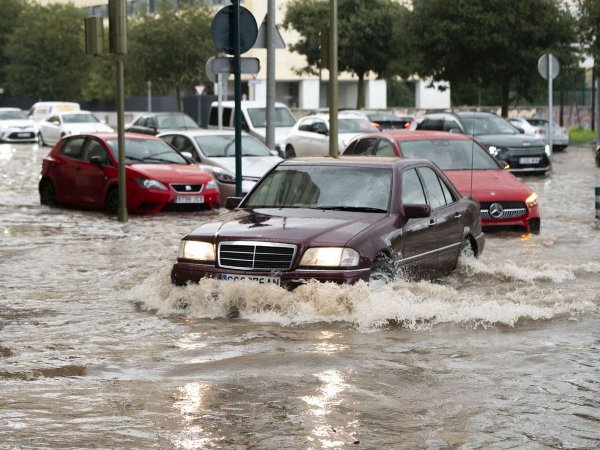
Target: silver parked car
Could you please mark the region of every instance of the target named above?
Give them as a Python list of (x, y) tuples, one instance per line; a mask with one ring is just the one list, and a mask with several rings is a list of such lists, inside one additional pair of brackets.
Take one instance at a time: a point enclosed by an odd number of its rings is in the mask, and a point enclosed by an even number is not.
[(61, 139), (66, 136), (73, 134), (88, 133), (111, 133), (115, 131), (109, 126), (95, 117), (90, 111), (64, 111), (52, 113), (43, 120), (38, 123), (39, 132), (38, 137), (38, 141), (40, 145), (54, 145)]
[[(236, 196), (235, 130), (206, 130), (194, 130), (165, 132), (157, 136), (171, 145), (185, 156), (192, 160), (204, 168), (210, 170), (218, 184), (221, 196), (221, 201), (225, 202), (228, 197)], [(242, 133), (242, 191), (243, 195), (249, 192), (259, 179), (274, 166), (283, 160), (277, 156), (277, 152), (269, 150), (264, 144), (254, 137), (246, 133)]]
[(4, 107), (0, 109), (0, 142), (32, 142), (36, 141), (37, 129), (36, 123), (25, 114), (22, 110), (15, 108)]
[[(508, 119), (516, 127), (524, 131), (524, 134), (534, 136), (540, 139), (547, 140), (548, 126), (548, 120), (543, 118), (533, 118), (513, 117)], [(552, 128), (553, 132), (552, 143), (553, 151), (562, 151), (570, 144), (569, 135), (566, 129), (553, 121)]]

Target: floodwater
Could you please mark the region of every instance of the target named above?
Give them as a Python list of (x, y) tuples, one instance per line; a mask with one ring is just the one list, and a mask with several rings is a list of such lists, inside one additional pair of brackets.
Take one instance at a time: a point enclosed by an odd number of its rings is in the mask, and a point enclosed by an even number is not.
[(180, 238), (212, 213), (168, 214), (151, 217), (132, 216), (126, 225), (101, 213), (40, 206), (37, 191), (41, 160), (48, 150), (34, 145), (0, 145), (0, 448), (199, 448), (270, 449), (293, 448), (434, 449), (459, 448), (600, 449), (600, 221), (594, 219), (594, 187), (600, 184), (600, 168), (594, 167), (592, 146), (571, 147), (554, 155), (554, 172), (548, 176), (524, 178), (541, 196), (542, 232), (538, 237), (511, 232), (489, 234), (484, 252), (478, 260), (464, 258), (455, 274), (435, 282), (394, 281), (388, 284), (345, 286), (308, 284), (291, 293), (274, 286), (206, 281), (197, 286), (172, 287), (168, 275)]

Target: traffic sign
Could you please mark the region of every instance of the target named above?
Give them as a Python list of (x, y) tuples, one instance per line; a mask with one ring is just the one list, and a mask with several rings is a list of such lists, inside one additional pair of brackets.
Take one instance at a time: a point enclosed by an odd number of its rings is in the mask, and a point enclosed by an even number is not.
[[(235, 43), (235, 37), (233, 31), (234, 9), (234, 5), (228, 5), (217, 12), (212, 21), (211, 26), (211, 35), (215, 44), (219, 50), (227, 54), (234, 55)], [(256, 20), (250, 11), (243, 7), (239, 6), (240, 11), (239, 16), (240, 53), (245, 53), (253, 46), (256, 40), (258, 31)]]
[[(258, 30), (258, 33), (255, 44), (254, 43), (253, 48), (268, 48), (267, 35), (267, 15), (264, 19)], [(277, 27), (275, 25), (274, 29), (274, 33), (272, 35), (273, 43), (274, 47), (282, 49), (286, 47), (283, 39)]]
[[(229, 74), (233, 72), (233, 58), (229, 57), (210, 57), (206, 64), (206, 72), (208, 79), (214, 82), (217, 82), (216, 74), (223, 73)], [(241, 73), (252, 74), (257, 74), (260, 70), (260, 62), (258, 58), (246, 58), (242, 57), (240, 60)]]
[(543, 54), (538, 61), (538, 71), (544, 79), (548, 80), (548, 76), (549, 60), (550, 62), (550, 67), (551, 71), (550, 73), (551, 79), (556, 78), (559, 72), (560, 65), (557, 59), (551, 54)]

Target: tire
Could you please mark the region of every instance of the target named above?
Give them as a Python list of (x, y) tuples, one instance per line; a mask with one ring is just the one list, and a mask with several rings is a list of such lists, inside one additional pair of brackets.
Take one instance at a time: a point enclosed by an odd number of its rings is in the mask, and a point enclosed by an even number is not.
[(39, 186), (40, 202), (43, 205), (50, 206), (54, 206), (56, 203), (56, 194), (55, 189), (52, 182), (47, 179), (41, 181)]
[(469, 237), (465, 237), (461, 245), (460, 254), (461, 257), (474, 257), (475, 255), (475, 250), (471, 241)]
[(39, 146), (43, 146), (42, 147), (46, 145), (45, 143), (41, 132), (39, 132), (36, 137), (36, 142)]
[(370, 281), (382, 281), (387, 282), (391, 281), (394, 277), (395, 273), (394, 265), (392, 260), (389, 256), (384, 254), (379, 254), (375, 259), (371, 268)]
[(107, 194), (105, 204), (105, 210), (106, 214), (113, 215), (117, 215), (118, 211), (119, 203), (119, 196), (117, 188), (112, 188)]
[(294, 149), (293, 146), (289, 145), (287, 145), (285, 149), (285, 154), (284, 152), (285, 159), (289, 159), (297, 157)]
[(541, 230), (541, 220), (537, 218), (529, 220), (529, 229), (530, 233), (534, 234), (539, 235)]

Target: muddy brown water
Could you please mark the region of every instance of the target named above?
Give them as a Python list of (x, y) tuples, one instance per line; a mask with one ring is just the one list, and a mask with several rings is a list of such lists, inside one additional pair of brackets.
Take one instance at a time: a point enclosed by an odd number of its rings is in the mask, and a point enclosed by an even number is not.
[(549, 176), (523, 178), (541, 197), (542, 233), (536, 236), (510, 232), (488, 234), (485, 250), (479, 260), (463, 258), (457, 271), (442, 280), (349, 286), (309, 284), (290, 293), (275, 286), (209, 281), (190, 287), (171, 287), (169, 273), (180, 238), (213, 212), (135, 217), (124, 225), (102, 213), (40, 206), (37, 191), (41, 160), (48, 150), (34, 145), (0, 145), (0, 448), (254, 448), (259, 449), (302, 448), (500, 448), (600, 448), (600, 221), (594, 219), (594, 187), (600, 184), (600, 168), (594, 167), (592, 146), (574, 146), (554, 155), (554, 170)]

